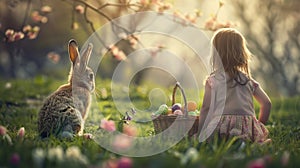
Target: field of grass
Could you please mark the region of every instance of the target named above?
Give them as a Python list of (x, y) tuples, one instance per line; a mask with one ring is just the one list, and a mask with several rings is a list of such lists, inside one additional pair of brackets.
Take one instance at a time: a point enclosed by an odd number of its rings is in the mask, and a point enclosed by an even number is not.
[[(267, 125), (270, 132), (270, 138), (274, 141), (270, 144), (263, 145), (246, 143), (233, 139), (226, 141), (217, 141), (210, 143), (199, 143), (194, 139), (185, 138), (177, 144), (166, 151), (162, 153), (147, 157), (131, 157), (121, 156), (108, 151), (100, 146), (93, 140), (82, 137), (76, 137), (72, 139), (57, 139), (53, 137), (42, 139), (37, 135), (37, 115), (44, 99), (62, 83), (42, 76), (33, 79), (23, 80), (0, 81), (0, 126), (6, 127), (6, 135), (0, 135), (0, 168), (7, 167), (120, 167), (142, 167), (146, 168), (169, 167), (273, 167), (300, 167), (300, 97), (287, 98), (279, 97), (272, 98), (273, 105), (270, 119)], [(114, 121), (118, 124), (120, 121), (120, 115), (112, 102), (109, 86), (110, 81), (102, 81), (101, 88), (106, 88), (108, 93), (104, 97), (99, 90), (99, 95), (94, 98), (98, 100), (92, 106), (90, 115), (86, 127), (86, 132), (92, 132), (98, 129), (101, 119), (94, 115), (97, 111), (101, 111), (102, 117), (106, 117)], [(148, 106), (147, 99), (148, 88), (133, 88), (133, 94), (131, 97), (138, 107)], [(142, 126), (138, 126), (139, 136), (146, 136), (154, 134), (154, 129), (152, 123)], [(25, 130), (25, 136), (18, 134), (18, 131), (23, 126)]]

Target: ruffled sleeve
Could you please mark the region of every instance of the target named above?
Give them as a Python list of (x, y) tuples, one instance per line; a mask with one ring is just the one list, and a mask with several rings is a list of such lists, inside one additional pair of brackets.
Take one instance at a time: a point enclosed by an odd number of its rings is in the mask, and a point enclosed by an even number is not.
[(210, 76), (206, 79), (206, 83), (211, 87), (209, 88), (214, 88), (215, 86), (215, 81), (214, 76)]
[(251, 82), (252, 92), (256, 92), (254, 91), (259, 87), (259, 83), (256, 81), (252, 79), (251, 78)]

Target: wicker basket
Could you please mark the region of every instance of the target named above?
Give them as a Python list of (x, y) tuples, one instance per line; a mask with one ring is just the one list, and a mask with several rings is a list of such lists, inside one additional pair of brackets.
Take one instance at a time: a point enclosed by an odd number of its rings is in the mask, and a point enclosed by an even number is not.
[(176, 104), (175, 103), (175, 97), (177, 88), (179, 88), (184, 99), (184, 104), (183, 114), (182, 116), (178, 115), (170, 115), (172, 116), (165, 115), (161, 115), (153, 119), (153, 123), (155, 131), (156, 135), (157, 134), (165, 130), (171, 126), (174, 122), (176, 119), (175, 129), (178, 130), (187, 130), (183, 127), (190, 128), (187, 135), (190, 137), (198, 133), (199, 120), (199, 116), (189, 116), (188, 113), (187, 106), (187, 102), (185, 94), (183, 89), (179, 83), (180, 82), (177, 82), (173, 90), (172, 99), (172, 105)]

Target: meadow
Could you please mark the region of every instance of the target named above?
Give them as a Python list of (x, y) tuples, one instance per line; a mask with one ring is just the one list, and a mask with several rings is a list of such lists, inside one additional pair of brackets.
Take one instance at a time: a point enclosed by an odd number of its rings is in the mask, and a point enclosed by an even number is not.
[[(300, 167), (300, 97), (293, 97), (289, 98), (281, 97), (272, 97), (272, 109), (270, 119), (267, 124), (269, 130), (272, 143), (263, 145), (257, 144), (245, 143), (236, 139), (232, 139), (227, 141), (216, 141), (209, 143), (199, 143), (196, 139), (184, 138), (179, 143), (162, 153), (147, 157), (131, 157), (121, 156), (107, 150), (88, 137), (76, 137), (72, 139), (58, 139), (53, 137), (42, 139), (38, 136), (37, 129), (37, 120), (38, 112), (44, 99), (60, 85), (64, 82), (43, 76), (39, 76), (32, 79), (0, 80), (0, 124), (6, 131), (1, 130), (0, 141), (0, 168), (9, 167), (101, 167), (143, 167), (147, 168), (168, 167), (272, 167)], [(91, 111), (99, 110), (108, 119), (115, 121), (116, 124), (124, 124), (112, 101), (110, 91), (110, 81), (103, 80), (101, 86), (94, 97), (97, 101), (92, 106)], [(136, 102), (136, 106), (147, 106), (147, 88), (139, 87), (133, 88), (132, 100)], [(153, 125), (149, 124), (142, 128), (138, 128), (139, 135), (154, 135), (154, 130)], [(98, 123), (91, 124), (86, 123), (86, 132), (92, 132), (99, 129)], [(89, 116), (97, 121), (97, 118), (92, 117), (93, 113)], [(107, 93), (102, 93), (105, 88)], [(20, 133), (21, 127), (25, 128)], [(259, 111), (257, 105), (255, 110)]]

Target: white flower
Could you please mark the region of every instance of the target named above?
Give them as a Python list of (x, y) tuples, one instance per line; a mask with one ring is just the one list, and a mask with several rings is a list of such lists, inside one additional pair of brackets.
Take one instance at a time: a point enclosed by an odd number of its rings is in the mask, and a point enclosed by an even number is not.
[(80, 162), (78, 163), (88, 164), (88, 161), (86, 156), (81, 154), (81, 153), (80, 149), (76, 146), (73, 146), (69, 147), (66, 151), (66, 158), (70, 160)]
[(58, 146), (57, 147), (51, 148), (48, 150), (48, 156), (47, 156), (49, 160), (53, 160), (62, 161), (64, 157), (64, 153), (62, 147)]
[(36, 148), (36, 149), (32, 151), (32, 153), (33, 161), (37, 168), (38, 167), (42, 167), (43, 165), (43, 163), (45, 159), (45, 154), (44, 150), (40, 148)]
[(9, 82), (8, 81), (5, 85), (6, 90), (7, 89), (10, 89), (12, 86), (13, 85)]

